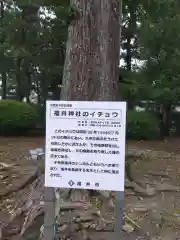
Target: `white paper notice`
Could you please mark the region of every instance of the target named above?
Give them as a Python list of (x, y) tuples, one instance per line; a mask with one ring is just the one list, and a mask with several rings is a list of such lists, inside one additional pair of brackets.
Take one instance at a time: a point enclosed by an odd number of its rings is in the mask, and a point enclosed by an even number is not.
[(101, 190), (124, 191), (125, 148), (126, 113), (126, 102), (92, 102), (56, 101), (47, 101), (46, 110), (46, 149), (45, 172), (45, 187), (67, 188), (90, 189)]

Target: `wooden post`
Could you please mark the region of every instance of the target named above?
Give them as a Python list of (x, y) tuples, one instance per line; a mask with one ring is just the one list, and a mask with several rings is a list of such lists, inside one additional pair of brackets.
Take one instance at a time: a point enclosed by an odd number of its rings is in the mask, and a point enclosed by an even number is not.
[(44, 240), (54, 240), (55, 236), (55, 199), (56, 201), (55, 194), (55, 190), (56, 189), (52, 188), (45, 187), (45, 193), (44, 197), (45, 205), (45, 210), (44, 227)]

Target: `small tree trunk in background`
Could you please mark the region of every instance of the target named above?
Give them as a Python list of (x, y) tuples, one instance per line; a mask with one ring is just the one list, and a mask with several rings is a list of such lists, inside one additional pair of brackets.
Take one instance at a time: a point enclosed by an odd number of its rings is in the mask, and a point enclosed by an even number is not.
[(98, 100), (109, 101), (116, 100), (118, 95), (119, 62), (120, 42), (120, 12), (121, 14), (120, 0), (71, 0), (71, 6), (76, 6), (78, 11), (80, 11), (80, 15), (79, 19), (73, 21), (69, 28), (67, 45), (64, 72), (62, 84), (61, 97), (62, 100)]
[(31, 72), (27, 66), (26, 72), (27, 84), (27, 95), (26, 93), (27, 102), (30, 103), (30, 99), (29, 99), (31, 92), (31, 82), (32, 84), (31, 79)]
[(16, 61), (16, 85), (17, 83), (16, 90), (17, 100), (22, 101), (24, 97), (23, 89), (22, 85), (21, 72), (21, 65), (22, 59), (20, 58), (19, 57)]
[(136, 31), (137, 25), (136, 8), (136, 6), (130, 2), (129, 1), (128, 8), (130, 16), (129, 23), (128, 23), (127, 40), (127, 49), (126, 60), (125, 58), (126, 63), (126, 67), (129, 72), (132, 70), (132, 66), (133, 50), (131, 41), (136, 37), (134, 36)]
[(168, 137), (169, 137), (170, 133), (171, 122), (170, 118), (171, 120), (171, 104), (164, 104), (163, 107), (163, 114), (162, 118), (163, 126), (163, 138)]
[(127, 39), (127, 48), (126, 63), (127, 71), (129, 71), (130, 73), (131, 69), (131, 63), (132, 59), (131, 52), (132, 51), (131, 48), (131, 37), (128, 36)]
[(172, 108), (171, 104), (160, 104), (160, 134), (161, 140), (163, 140), (170, 135), (171, 119), (171, 106)]
[(59, 88), (56, 84), (55, 86), (51, 86), (53, 87), (52, 90), (52, 100), (60, 100), (60, 93), (61, 91), (60, 86)]
[[(7, 87), (7, 79), (6, 72), (2, 71), (1, 73), (2, 87), (2, 99), (6, 99)], [(3, 30), (4, 11), (4, 1), (2, 0), (0, 2), (0, 23), (1, 21), (0, 25)], [(2, 44), (3, 45), (5, 40), (5, 36), (3, 32), (1, 33), (0, 44)], [(4, 57), (4, 53), (2, 53), (2, 59), (4, 59), (5, 55)], [(3, 64), (4, 66), (4, 63)]]
[(41, 92), (41, 103), (44, 107), (45, 106), (47, 98), (48, 98), (48, 90), (49, 82), (49, 78), (43, 71), (41, 78), (40, 86)]
[(7, 89), (7, 77), (5, 72), (3, 72), (1, 73), (2, 81), (2, 99), (6, 99)]

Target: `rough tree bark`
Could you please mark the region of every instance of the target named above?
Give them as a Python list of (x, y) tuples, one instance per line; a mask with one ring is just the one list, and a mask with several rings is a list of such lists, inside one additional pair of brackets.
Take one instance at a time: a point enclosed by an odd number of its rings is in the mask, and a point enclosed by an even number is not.
[[(71, 0), (70, 5), (78, 11), (78, 18), (72, 21), (69, 27), (65, 61), (61, 94), (61, 100), (92, 101), (113, 101), (118, 100), (119, 68), (120, 40), (121, 24), (120, 26), (121, 12), (121, 0)], [(58, 199), (55, 204), (58, 206)], [(56, 214), (58, 214), (58, 209), (56, 209)]]
[(79, 18), (73, 21), (69, 27), (66, 55), (62, 85), (61, 98), (63, 100), (95, 100), (110, 101), (117, 100), (118, 83), (119, 73), (118, 75), (119, 67), (120, 37), (120, 28), (121, 0), (71, 0), (71, 6), (77, 9), (80, 14)]
[[(64, 69), (61, 94), (61, 100), (92, 101), (114, 101), (118, 99), (119, 66), (120, 42), (120, 33), (121, 27), (120, 23), (121, 15), (121, 0), (71, 0), (70, 3), (73, 8), (78, 11), (78, 19), (73, 20), (70, 25), (68, 31), (68, 36)], [(106, 195), (106, 199), (102, 199), (102, 210), (108, 201), (113, 201)], [(60, 208), (59, 200), (56, 198), (56, 217), (58, 216)], [(56, 197), (58, 197), (57, 191), (56, 189)]]

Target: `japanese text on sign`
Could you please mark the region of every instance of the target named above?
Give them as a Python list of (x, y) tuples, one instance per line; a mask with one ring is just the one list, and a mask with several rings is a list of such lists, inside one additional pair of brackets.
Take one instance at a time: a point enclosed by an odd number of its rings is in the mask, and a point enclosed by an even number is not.
[(121, 110), (114, 110), (108, 109), (110, 110), (103, 111), (100, 109), (95, 110), (93, 109), (88, 109), (84, 110), (74, 109), (73, 110), (69, 109), (65, 109), (51, 108), (51, 117), (58, 118), (84, 118), (101, 119), (119, 119), (120, 121), (121, 115)]
[(46, 124), (46, 156), (45, 179), (45, 186), (51, 187), (68, 188), (76, 188), (123, 191), (124, 189), (124, 169), (125, 147), (126, 109), (126, 103), (122, 102), (75, 102), (53, 101), (47, 101)]

